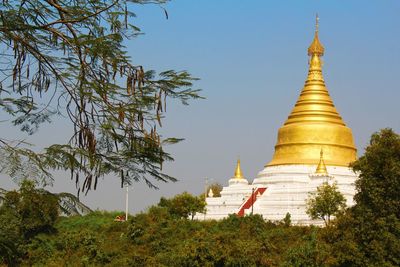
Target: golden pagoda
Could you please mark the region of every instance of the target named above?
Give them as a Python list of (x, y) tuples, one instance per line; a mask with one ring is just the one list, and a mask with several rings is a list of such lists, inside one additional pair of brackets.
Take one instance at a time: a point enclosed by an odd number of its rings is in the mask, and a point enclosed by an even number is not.
[(347, 166), (356, 159), (356, 150), (351, 129), (346, 125), (337, 111), (330, 96), (325, 84), (322, 72), (322, 62), (321, 58), (324, 53), (324, 48), (319, 40), (318, 31), (318, 16), (317, 16), (315, 33), (313, 41), (308, 49), (308, 55), (310, 56), (308, 76), (300, 95), (291, 113), (283, 126), (279, 129), (277, 141), (273, 158), (266, 166), (285, 165), (289, 164), (306, 165), (316, 165), (319, 161), (319, 153), (321, 149), (324, 151), (324, 160), (327, 165), (343, 166)]
[(326, 87), (322, 73), (322, 62), (321, 58), (324, 54), (324, 48), (319, 40), (318, 21), (317, 17), (316, 29), (313, 41), (307, 50), (310, 57), (308, 75), (303, 89), (293, 109), (285, 123), (279, 130), (273, 158), (257, 175), (251, 183), (243, 176), (239, 159), (237, 163), (234, 176), (229, 180), (228, 186), (224, 186), (219, 197), (211, 198), (206, 198), (207, 205), (205, 214), (198, 215), (198, 219), (212, 219), (219, 220), (227, 217), (234, 212), (240, 217), (249, 214), (260, 214), (266, 220), (280, 222), (287, 214), (291, 214), (291, 222), (296, 225), (308, 225), (312, 224), (324, 226), (323, 220), (313, 220), (307, 213), (307, 203), (310, 193), (316, 192), (319, 185), (328, 181), (336, 184), (338, 189), (345, 197), (347, 206), (351, 207), (354, 203), (354, 197), (356, 193), (355, 182), (358, 178), (358, 174), (348, 167), (350, 162), (356, 160), (356, 150), (351, 129), (347, 127), (336, 109)]

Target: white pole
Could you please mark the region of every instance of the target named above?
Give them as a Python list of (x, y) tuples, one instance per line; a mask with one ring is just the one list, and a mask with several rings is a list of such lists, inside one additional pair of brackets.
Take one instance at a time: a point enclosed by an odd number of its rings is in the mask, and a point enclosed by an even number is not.
[[(204, 200), (206, 203), (207, 193), (208, 179), (206, 176), (205, 181), (205, 193), (204, 191), (205, 195), (204, 193), (205, 199)], [(206, 210), (204, 213), (204, 221), (206, 218)]]
[(128, 196), (129, 188), (127, 184), (126, 189), (126, 204), (125, 217), (125, 221), (129, 220), (128, 219), (128, 201), (129, 203), (128, 198)]

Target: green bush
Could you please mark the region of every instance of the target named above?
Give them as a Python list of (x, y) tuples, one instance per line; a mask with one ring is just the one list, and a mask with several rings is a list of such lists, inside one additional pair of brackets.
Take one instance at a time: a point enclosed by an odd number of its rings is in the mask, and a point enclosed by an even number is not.
[(54, 196), (40, 190), (35, 189), (35, 185), (32, 181), (26, 180), (22, 182), (19, 191), (11, 191), (6, 193), (2, 204), (0, 208), (0, 263), (2, 262), (10, 265), (14, 265), (19, 261), (21, 256), (25, 253), (25, 248), (35, 236), (41, 233), (50, 233), (54, 231), (54, 225), (58, 217), (58, 199)]

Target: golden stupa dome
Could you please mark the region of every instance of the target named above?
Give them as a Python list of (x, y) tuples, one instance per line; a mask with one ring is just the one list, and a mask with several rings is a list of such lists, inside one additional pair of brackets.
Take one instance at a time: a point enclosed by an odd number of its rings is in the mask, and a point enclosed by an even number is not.
[(324, 53), (324, 48), (320, 42), (318, 36), (318, 16), (314, 40), (307, 51), (310, 56), (308, 77), (293, 110), (284, 124), (279, 130), (275, 152), (272, 161), (266, 165), (269, 166), (291, 164), (302, 164), (317, 165), (320, 159), (320, 151), (323, 150), (325, 165), (347, 166), (356, 159), (356, 150), (351, 129), (347, 127), (335, 107), (326, 87), (322, 73), (322, 63), (320, 58)]

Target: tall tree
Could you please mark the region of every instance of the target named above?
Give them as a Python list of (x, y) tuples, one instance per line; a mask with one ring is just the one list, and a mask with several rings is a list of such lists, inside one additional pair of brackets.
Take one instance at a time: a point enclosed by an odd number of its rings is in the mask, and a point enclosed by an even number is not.
[(58, 218), (59, 212), (58, 197), (45, 191), (36, 189), (33, 181), (25, 180), (21, 184), (19, 191), (11, 191), (7, 192), (4, 198), (4, 202), (0, 208), (0, 214), (7, 213), (11, 213), (18, 221), (18, 226), (22, 235), (26, 240), (41, 232), (47, 232), (51, 231), (56, 220)]
[(205, 210), (205, 206), (206, 204), (204, 200), (201, 196), (197, 197), (192, 195), (187, 192), (183, 192), (182, 194), (179, 194), (170, 199), (167, 199), (163, 197), (160, 200), (158, 206), (166, 208), (171, 215), (177, 218), (182, 218), (186, 219), (189, 218), (193, 220), (196, 213), (203, 213)]
[(400, 260), (400, 137), (391, 129), (384, 129), (372, 135), (370, 142), (363, 155), (357, 161), (352, 164), (353, 169), (358, 172), (359, 178), (356, 182), (356, 188), (357, 192), (354, 198), (356, 203), (346, 214), (338, 219), (335, 230), (327, 235), (327, 239), (332, 243), (334, 253), (340, 266), (400, 266)]
[(49, 232), (53, 232), (55, 222), (59, 214), (58, 198), (54, 195), (40, 189), (36, 189), (33, 181), (25, 180), (21, 183), (19, 191), (8, 191), (3, 197), (3, 202), (0, 206), (0, 264), (5, 263), (11, 266), (15, 266), (20, 258), (25, 252), (26, 246), (33, 237), (40, 233)]
[(346, 201), (344, 197), (338, 189), (336, 183), (331, 185), (327, 182), (325, 182), (317, 188), (317, 192), (311, 193), (307, 201), (307, 208), (306, 213), (313, 219), (322, 219), (327, 227), (330, 224), (332, 216), (336, 216), (340, 211), (343, 211), (346, 206)]
[(359, 173), (359, 179), (356, 183), (357, 194), (355, 195), (355, 199), (358, 209), (363, 209), (363, 212), (373, 213), (377, 217), (385, 217), (393, 215), (400, 219), (400, 136), (391, 129), (384, 129), (379, 132), (372, 135), (369, 146), (365, 149), (365, 154), (356, 161), (353, 165), (353, 169)]
[(51, 176), (49, 169), (55, 168), (69, 170), (79, 189), (86, 192), (96, 187), (99, 177), (109, 174), (117, 174), (121, 179), (121, 184), (143, 180), (151, 187), (155, 187), (153, 178), (158, 181), (176, 181), (171, 177), (162, 172), (162, 163), (173, 158), (163, 149), (164, 145), (177, 142), (181, 139), (161, 137), (157, 128), (161, 126), (168, 98), (176, 98), (186, 105), (190, 99), (199, 98), (197, 90), (192, 89), (192, 83), (195, 79), (186, 71), (167, 70), (159, 73), (145, 69), (137, 62), (133, 61), (124, 45), (125, 41), (139, 35), (141, 30), (134, 25), (135, 7), (139, 4), (155, 4), (161, 7), (168, 0), (23, 0), (3, 0), (0, 12), (0, 106), (12, 123), (28, 134), (33, 134), (42, 122), (49, 122), (53, 115), (61, 114), (67, 116), (73, 126), (71, 139), (64, 144), (52, 144), (42, 153), (34, 153), (25, 142), (0, 137), (0, 170), (14, 177), (36, 176), (46, 182)]

